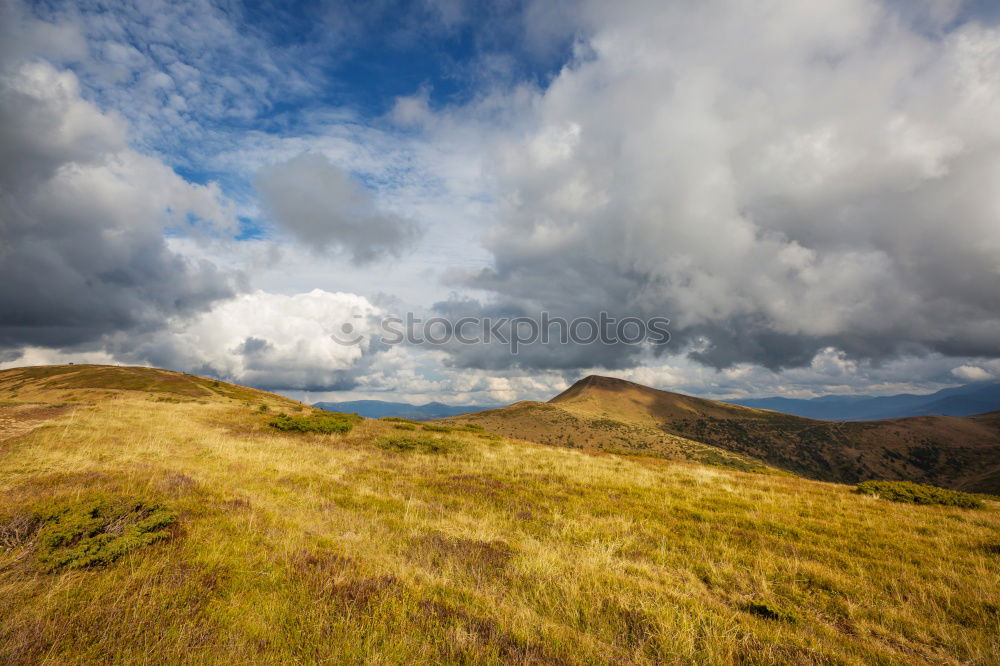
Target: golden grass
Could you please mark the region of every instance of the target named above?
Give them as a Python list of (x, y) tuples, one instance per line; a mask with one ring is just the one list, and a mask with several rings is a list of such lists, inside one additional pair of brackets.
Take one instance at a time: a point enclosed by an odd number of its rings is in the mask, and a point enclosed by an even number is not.
[[(387, 422), (363, 421), (347, 434), (280, 433), (267, 426), (270, 415), (240, 401), (161, 402), (155, 394), (132, 392), (92, 401), (27, 433), (0, 442), (0, 663), (130, 662), (333, 663), (828, 663), (993, 664), (1000, 659), (1000, 507), (991, 501), (981, 510), (899, 504), (855, 494), (850, 487), (679, 463), (603, 455), (480, 436), (476, 432), (418, 433), (462, 446), (392, 448), (378, 443), (408, 435)], [(105, 567), (45, 573), (39, 566), (29, 523), (36, 507), (102, 494), (118, 498), (149, 498), (178, 516), (170, 538), (132, 551)]]

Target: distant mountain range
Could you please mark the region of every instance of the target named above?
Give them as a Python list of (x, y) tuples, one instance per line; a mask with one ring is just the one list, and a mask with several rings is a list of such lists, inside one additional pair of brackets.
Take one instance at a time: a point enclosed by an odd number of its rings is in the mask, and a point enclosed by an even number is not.
[(946, 389), (927, 395), (902, 394), (878, 397), (855, 395), (829, 395), (811, 399), (794, 399), (777, 397), (729, 401), (735, 404), (751, 407), (772, 410), (808, 418), (838, 421), (858, 421), (930, 415), (939, 415), (963, 417), (1000, 410), (1000, 383), (977, 383)]
[[(977, 383), (946, 389), (927, 395), (904, 394), (875, 397), (860, 395), (829, 395), (811, 399), (796, 399), (776, 397), (727, 401), (733, 404), (776, 411), (792, 415), (815, 419), (837, 421), (861, 421), (929, 415), (939, 415), (963, 417), (1000, 410), (1000, 383)], [(433, 401), (423, 405), (375, 400), (358, 400), (338, 402), (316, 402), (313, 406), (330, 411), (355, 413), (368, 418), (394, 417), (415, 420), (430, 420), (493, 409), (498, 405), (449, 405)]]
[(404, 418), (417, 421), (437, 419), (495, 408), (497, 405), (448, 405), (437, 402), (432, 402), (422, 405), (374, 400), (359, 400), (339, 402), (317, 402), (312, 406), (329, 411), (355, 413), (367, 418), (380, 418), (391, 417)]

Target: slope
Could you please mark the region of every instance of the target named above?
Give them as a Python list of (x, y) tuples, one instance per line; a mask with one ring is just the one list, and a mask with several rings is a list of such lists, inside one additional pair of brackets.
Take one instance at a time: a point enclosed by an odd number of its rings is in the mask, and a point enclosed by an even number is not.
[(602, 456), (460, 430), (364, 420), (342, 434), (286, 433), (268, 426), (277, 407), (305, 417), (315, 410), (278, 397), (246, 389), (250, 401), (214, 394), (214, 381), (141, 369), (74, 370), (49, 375), (41, 370), (0, 372), (0, 399), (15, 406), (66, 407), (0, 445), (0, 663), (581, 663), (895, 663), (922, 664), (997, 663), (1000, 652), (996, 599), (1000, 594), (1000, 506), (989, 501), (983, 509), (906, 505), (858, 495), (846, 486), (641, 458)]
[[(456, 421), (479, 424), (489, 431), (545, 443), (627, 451), (676, 459), (711, 461), (712, 455), (698, 450), (695, 445), (740, 456), (742, 460), (755, 460), (814, 479), (851, 483), (874, 478), (900, 479), (983, 492), (1000, 492), (1000, 426), (988, 419), (929, 416), (871, 422), (838, 423), (815, 420), (667, 392), (612, 378), (592, 376), (583, 379), (547, 403), (518, 403), (502, 409), (459, 417)], [(671, 450), (669, 442), (683, 443)]]

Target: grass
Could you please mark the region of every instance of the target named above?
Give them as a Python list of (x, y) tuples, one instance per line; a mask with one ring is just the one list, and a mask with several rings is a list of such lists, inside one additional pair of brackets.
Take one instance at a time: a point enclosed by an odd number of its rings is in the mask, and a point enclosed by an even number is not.
[(973, 494), (927, 485), (904, 481), (866, 481), (857, 485), (856, 492), (860, 494), (870, 495), (896, 502), (923, 505), (936, 505), (978, 509), (983, 507), (985, 503)]
[[(988, 664), (1000, 661), (1000, 505), (986, 500), (982, 509), (884, 502), (843, 485), (651, 459), (591, 453), (463, 432), (400, 432), (387, 422), (358, 419), (350, 430), (312, 438), (272, 427), (256, 408), (220, 397), (208, 402), (155, 402), (156, 395), (131, 392), (97, 400), (81, 394), (80, 406), (0, 445), (0, 663), (436, 663)], [(43, 523), (61, 535), (55, 553), (83, 542), (83, 535), (121, 534), (159, 514), (144, 534), (167, 534), (117, 551), (117, 557), (85, 566), (41, 566)]]

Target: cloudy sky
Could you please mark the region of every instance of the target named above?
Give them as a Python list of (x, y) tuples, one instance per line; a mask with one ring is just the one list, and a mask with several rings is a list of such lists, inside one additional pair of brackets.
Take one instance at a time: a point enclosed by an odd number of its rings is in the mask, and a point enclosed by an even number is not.
[[(0, 2), (0, 367), (68, 361), (148, 364), (215, 376), (312, 400), (360, 398), (488, 404), (547, 397), (591, 371), (711, 397), (924, 391), (1000, 377), (1000, 5), (992, 0), (766, 0), (580, 0), (442, 0), (280, 3), (192, 2)], [(530, 345), (515, 356), (503, 345), (385, 345), (374, 342), (376, 321), (385, 316), (536, 316), (543, 311), (562, 317), (670, 318), (669, 344)], [(333, 339), (347, 322), (366, 339), (346, 346)]]

